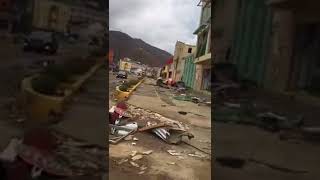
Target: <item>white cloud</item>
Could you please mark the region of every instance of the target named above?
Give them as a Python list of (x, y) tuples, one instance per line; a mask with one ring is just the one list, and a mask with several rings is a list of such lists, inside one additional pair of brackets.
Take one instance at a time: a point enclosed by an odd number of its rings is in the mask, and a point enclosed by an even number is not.
[(198, 0), (109, 0), (109, 26), (111, 30), (118, 30), (128, 34), (135, 38), (139, 38), (152, 45), (172, 53), (174, 52), (174, 47), (177, 40), (191, 44), (196, 44), (196, 36), (192, 34), (199, 24), (200, 13), (201, 9), (197, 6)]

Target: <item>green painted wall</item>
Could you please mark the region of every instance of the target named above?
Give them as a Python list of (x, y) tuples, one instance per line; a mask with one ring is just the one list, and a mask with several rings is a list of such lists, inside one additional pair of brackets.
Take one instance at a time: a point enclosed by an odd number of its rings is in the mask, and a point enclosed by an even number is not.
[(195, 56), (191, 55), (187, 57), (186, 56), (185, 61), (184, 71), (183, 73), (182, 80), (185, 84), (188, 87), (193, 88), (195, 77), (196, 65), (194, 63), (194, 57)]
[(266, 54), (268, 47), (268, 42), (270, 34), (271, 28), (271, 15), (270, 10), (266, 4), (264, 0), (242, 0), (238, 2), (238, 10), (236, 18), (236, 23), (234, 31), (234, 40), (232, 50), (232, 61), (237, 65), (240, 78), (252, 81), (259, 85), (263, 85), (265, 68)]

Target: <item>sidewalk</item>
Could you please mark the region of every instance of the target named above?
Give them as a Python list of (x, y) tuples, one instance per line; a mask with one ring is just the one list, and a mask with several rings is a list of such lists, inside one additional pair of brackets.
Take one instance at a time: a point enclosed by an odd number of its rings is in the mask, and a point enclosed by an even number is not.
[(106, 95), (106, 88), (107, 88), (105, 83), (107, 79), (106, 70), (100, 68), (93, 77), (91, 77), (84, 87), (84, 91), (75, 96), (74, 101), (70, 106), (70, 109), (65, 113), (64, 118), (61, 122), (54, 126), (55, 129), (61, 132), (72, 136), (76, 138), (84, 140), (89, 143), (95, 144), (103, 147), (107, 147), (107, 120), (106, 101), (105, 103)]

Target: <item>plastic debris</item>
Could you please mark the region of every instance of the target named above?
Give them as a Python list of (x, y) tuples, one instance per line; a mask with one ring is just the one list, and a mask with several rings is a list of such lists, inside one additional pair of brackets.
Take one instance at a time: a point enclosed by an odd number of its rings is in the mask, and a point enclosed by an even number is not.
[(136, 145), (136, 143), (134, 142), (130, 143), (133, 145)]
[(134, 141), (138, 141), (139, 139), (135, 137), (133, 139)]
[(141, 171), (144, 171), (148, 168), (144, 165), (142, 165), (140, 168)]
[(128, 159), (123, 159), (121, 160), (116, 164), (120, 165), (126, 162), (128, 162)]
[(130, 159), (133, 161), (139, 160), (143, 158), (143, 156), (139, 154), (139, 155), (134, 156)]
[(131, 156), (135, 156), (138, 152), (136, 151), (131, 151), (133, 152), (129, 155)]
[(142, 152), (142, 154), (147, 155), (151, 154), (153, 151), (151, 150), (147, 151)]
[(171, 165), (175, 165), (177, 163), (173, 162), (167, 162), (167, 164)]
[(130, 164), (135, 167), (139, 168), (140, 167), (139, 164), (136, 163), (132, 161), (130, 161)]
[(175, 151), (177, 150), (167, 150), (168, 153), (173, 156), (181, 156), (182, 154), (178, 152)]

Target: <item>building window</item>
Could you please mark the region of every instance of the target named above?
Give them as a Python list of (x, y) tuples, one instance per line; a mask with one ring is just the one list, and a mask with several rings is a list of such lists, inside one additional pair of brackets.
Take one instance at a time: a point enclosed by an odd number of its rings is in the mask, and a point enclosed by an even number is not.
[(188, 48), (188, 53), (192, 53), (192, 48)]

